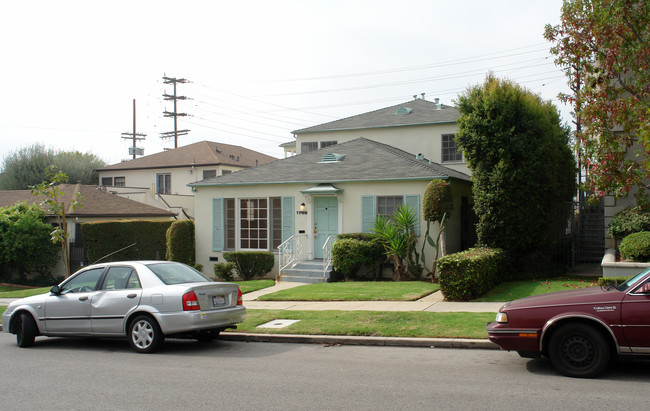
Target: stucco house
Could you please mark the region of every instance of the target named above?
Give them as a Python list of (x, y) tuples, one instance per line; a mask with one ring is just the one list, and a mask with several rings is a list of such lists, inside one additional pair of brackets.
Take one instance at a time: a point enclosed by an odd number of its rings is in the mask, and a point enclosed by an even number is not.
[[(223, 262), (223, 252), (231, 250), (268, 250), (276, 253), (277, 272), (283, 280), (310, 281), (312, 276), (325, 281), (329, 276), (328, 261), (331, 244), (338, 233), (368, 232), (377, 214), (390, 215), (401, 204), (406, 204), (418, 213), (419, 233), (422, 237), (424, 222), (421, 212), (422, 197), (427, 184), (434, 179), (445, 179), (451, 183), (455, 208), (448, 222), (447, 237), (448, 251), (453, 252), (470, 246), (471, 228), (466, 226), (468, 209), (462, 204), (468, 204), (471, 193), (471, 181), (468, 175), (390, 145), (360, 137), (355, 139), (228, 175), (215, 177), (191, 184), (195, 197), (197, 262), (204, 265), (206, 272), (211, 271), (212, 263)], [(301, 261), (312, 261), (314, 265), (299, 272), (292, 266)]]
[[(230, 175), (218, 176), (189, 184), (195, 195), (197, 262), (204, 265), (206, 272), (211, 272), (212, 263), (223, 262), (223, 252), (231, 250), (268, 250), (276, 253), (276, 273), (286, 280), (311, 281), (310, 276), (318, 277), (317, 281), (326, 280), (329, 274), (328, 261), (333, 240), (338, 233), (368, 232), (376, 214), (389, 215), (401, 204), (407, 204), (418, 213), (420, 229), (426, 224), (421, 215), (422, 196), (427, 185), (432, 179), (444, 179), (450, 182), (454, 196), (454, 210), (448, 221), (446, 235), (448, 252), (460, 251), (474, 245), (475, 236), (471, 207), (471, 181), (469, 170), (454, 140), (459, 113), (456, 108), (422, 98), (416, 98), (408, 102), (295, 131), (293, 141), (283, 144), (285, 159)], [(422, 243), (425, 230), (419, 230)]]
[(179, 219), (193, 218), (194, 208), (194, 198), (188, 184), (212, 177), (224, 175), (237, 171), (271, 162), (276, 158), (239, 146), (207, 141), (202, 141), (188, 145), (97, 169), (101, 186), (123, 197), (168, 210), (177, 214)]
[[(71, 271), (75, 270), (84, 263), (83, 258), (83, 241), (81, 237), (81, 224), (86, 222), (128, 220), (167, 220), (177, 218), (175, 213), (115, 195), (98, 186), (77, 184), (62, 184), (57, 187), (63, 192), (63, 196), (58, 199), (59, 202), (70, 203), (76, 192), (82, 196), (81, 206), (75, 210), (71, 208), (66, 211), (67, 232), (69, 232)], [(30, 190), (1, 190), (0, 195), (0, 207), (9, 207), (21, 202), (26, 202), (30, 204), (41, 204), (46, 197), (40, 196), (34, 196)], [(54, 276), (64, 276), (64, 268), (62, 260), (53, 271)], [(46, 207), (42, 206), (45, 211), (50, 223), (56, 224), (56, 216), (49, 213)]]
[(409, 153), (419, 154), (434, 162), (469, 175), (471, 173), (456, 144), (455, 138), (458, 128), (456, 123), (460, 115), (457, 108), (440, 103), (438, 98), (433, 101), (417, 98), (411, 101), (311, 127), (293, 131), (295, 140), (282, 145), (286, 152), (299, 154), (352, 140), (361, 137), (397, 147)]

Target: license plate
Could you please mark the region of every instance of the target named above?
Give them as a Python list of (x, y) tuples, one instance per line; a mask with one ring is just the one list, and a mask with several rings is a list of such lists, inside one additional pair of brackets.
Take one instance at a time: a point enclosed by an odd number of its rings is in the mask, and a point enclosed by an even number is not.
[(214, 307), (221, 307), (226, 305), (226, 301), (224, 296), (213, 296), (212, 298)]

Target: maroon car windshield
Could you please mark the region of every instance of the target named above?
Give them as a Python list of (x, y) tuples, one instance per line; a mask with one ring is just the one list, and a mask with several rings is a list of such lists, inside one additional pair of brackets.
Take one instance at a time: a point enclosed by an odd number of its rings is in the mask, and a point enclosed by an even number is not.
[(168, 285), (188, 283), (199, 282), (211, 282), (213, 281), (194, 269), (186, 265), (178, 263), (155, 263), (146, 265), (164, 284)]

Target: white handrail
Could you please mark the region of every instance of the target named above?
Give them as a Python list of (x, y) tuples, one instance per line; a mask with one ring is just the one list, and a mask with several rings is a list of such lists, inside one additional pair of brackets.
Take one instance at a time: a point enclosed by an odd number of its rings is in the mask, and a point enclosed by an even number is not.
[(306, 259), (306, 243), (307, 237), (306, 233), (301, 235), (295, 235), (290, 237), (286, 240), (278, 247), (279, 253), (279, 273), (281, 274), (284, 268), (295, 265), (298, 262)]
[(323, 250), (323, 276), (325, 277), (328, 268), (332, 263), (332, 248), (334, 243), (338, 236), (334, 235), (328, 237), (325, 243), (322, 248)]

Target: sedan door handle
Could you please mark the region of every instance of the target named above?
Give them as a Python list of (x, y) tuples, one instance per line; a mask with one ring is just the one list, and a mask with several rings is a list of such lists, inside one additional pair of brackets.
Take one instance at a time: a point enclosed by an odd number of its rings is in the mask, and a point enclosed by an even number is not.
[(88, 300), (88, 296), (83, 296), (79, 298), (79, 301), (86, 301)]
[(132, 299), (137, 297), (137, 294), (133, 293), (134, 294), (129, 294), (128, 293), (127, 298)]

